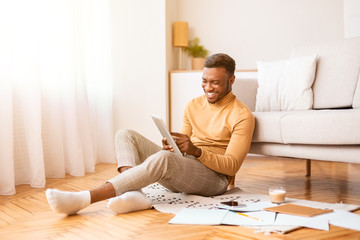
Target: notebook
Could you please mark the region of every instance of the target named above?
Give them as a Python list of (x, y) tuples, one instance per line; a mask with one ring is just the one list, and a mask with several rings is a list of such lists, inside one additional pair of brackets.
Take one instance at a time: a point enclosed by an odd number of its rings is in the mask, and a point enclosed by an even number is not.
[(309, 207), (292, 204), (286, 204), (284, 205), (277, 206), (275, 207), (266, 208), (263, 210), (287, 214), (295, 215), (299, 216), (310, 217), (321, 214), (326, 213), (333, 212), (333, 210), (331, 209), (322, 209)]

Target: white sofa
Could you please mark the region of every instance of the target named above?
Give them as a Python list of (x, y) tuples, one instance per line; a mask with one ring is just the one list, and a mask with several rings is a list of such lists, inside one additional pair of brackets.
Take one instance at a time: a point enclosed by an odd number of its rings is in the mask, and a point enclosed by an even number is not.
[(249, 106), (255, 116), (256, 122), (250, 153), (276, 156), (280, 156), (307, 159), (307, 175), (310, 175), (310, 160), (319, 160), (355, 163), (360, 163), (360, 37), (314, 46), (302, 47), (293, 50), (290, 58), (294, 58), (314, 54), (318, 55), (315, 78), (312, 86), (313, 96), (313, 104), (311, 109), (296, 111), (268, 111), (256, 112), (255, 109), (258, 84), (257, 79), (240, 79), (233, 85), (233, 92), (239, 99)]

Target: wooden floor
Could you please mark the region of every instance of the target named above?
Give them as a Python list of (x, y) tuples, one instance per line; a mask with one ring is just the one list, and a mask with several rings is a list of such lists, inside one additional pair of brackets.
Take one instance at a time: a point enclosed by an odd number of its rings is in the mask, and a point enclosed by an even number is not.
[[(254, 233), (252, 229), (235, 226), (203, 226), (171, 225), (167, 223), (174, 215), (161, 213), (154, 210), (149, 210), (126, 214), (116, 215), (106, 208), (106, 201), (97, 203), (83, 210), (77, 215), (69, 217), (51, 212), (45, 197), (45, 189), (37, 189), (23, 185), (17, 187), (17, 194), (13, 196), (0, 196), (0, 239), (100, 239), (104, 240), (111, 239), (355, 239), (360, 240), (360, 232), (332, 226), (328, 232), (303, 228), (284, 235), (273, 234), (269, 235)], [(360, 204), (360, 164), (352, 164), (312, 161), (312, 177), (305, 177), (305, 160), (291, 159), (274, 157), (248, 156), (237, 176), (236, 181), (237, 186), (248, 192), (266, 194), (269, 185), (282, 185), (287, 187), (288, 197), (333, 203), (342, 203)], [(83, 177), (68, 177), (64, 179), (48, 179), (46, 187), (72, 191), (83, 190), (96, 187), (117, 174), (115, 165), (109, 164), (99, 164), (96, 169), (96, 173), (90, 173)], [(360, 215), (360, 209), (356, 212)]]

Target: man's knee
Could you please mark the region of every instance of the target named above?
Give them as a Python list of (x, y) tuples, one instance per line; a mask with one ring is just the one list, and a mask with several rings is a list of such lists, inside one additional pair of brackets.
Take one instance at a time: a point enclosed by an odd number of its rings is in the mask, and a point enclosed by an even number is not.
[(135, 131), (131, 129), (121, 129), (117, 131), (115, 135), (115, 143), (121, 142), (123, 141), (127, 141), (136, 142), (137, 137), (138, 133)]
[(132, 136), (134, 131), (130, 129), (121, 129), (117, 131), (115, 137), (117, 139), (125, 137), (130, 137)]
[(154, 154), (152, 158), (151, 157), (151, 162), (152, 162), (158, 165), (168, 165), (169, 159), (171, 159), (173, 157), (173, 153), (170, 152), (166, 150), (162, 150)]

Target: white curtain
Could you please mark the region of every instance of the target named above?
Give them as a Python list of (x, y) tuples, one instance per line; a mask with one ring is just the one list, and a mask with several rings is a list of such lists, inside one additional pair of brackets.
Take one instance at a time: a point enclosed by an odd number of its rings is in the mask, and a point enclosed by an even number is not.
[(45, 187), (46, 178), (62, 178), (67, 173), (76, 176), (82, 176), (86, 172), (93, 172), (97, 162), (116, 162), (113, 147), (113, 111), (112, 106), (113, 96), (112, 92), (111, 33), (110, 9), (108, 0), (0, 0), (0, 195), (15, 195), (15, 186), (21, 184), (29, 184), (34, 187)]

